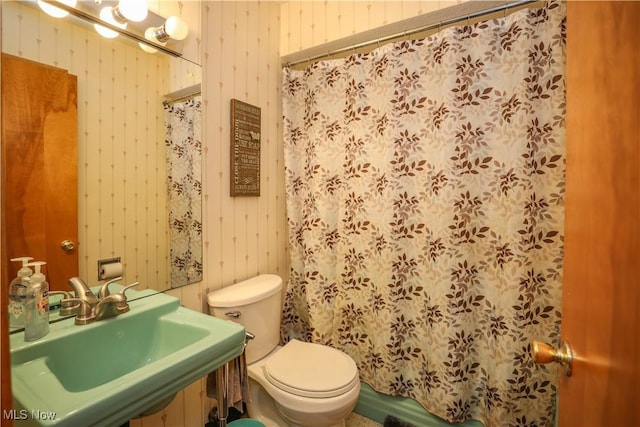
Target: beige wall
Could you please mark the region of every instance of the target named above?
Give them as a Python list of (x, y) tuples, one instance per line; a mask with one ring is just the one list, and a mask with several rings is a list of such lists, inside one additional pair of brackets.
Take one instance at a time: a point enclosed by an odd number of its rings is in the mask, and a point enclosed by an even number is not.
[(281, 7), (281, 18), (280, 47), (281, 55), (285, 55), (388, 24), (461, 3), (462, 0), (424, 1), (395, 1), (381, 0), (341, 1), (284, 1)]
[[(168, 293), (180, 298), (183, 305), (194, 310), (205, 311), (207, 292), (262, 273), (272, 273), (287, 277), (287, 235), (284, 196), (284, 172), (281, 133), (279, 38), (279, 4), (275, 2), (224, 2), (203, 2), (202, 20), (202, 34), (203, 94), (205, 101), (203, 126), (204, 144), (203, 176), (204, 260), (204, 282), (172, 290)], [(230, 101), (232, 97), (261, 108), (262, 145), (261, 154), (261, 197), (230, 197)], [(213, 403), (206, 395), (206, 383), (204, 378), (183, 390), (165, 410), (140, 420), (132, 420), (131, 427), (184, 426), (202, 426)]]

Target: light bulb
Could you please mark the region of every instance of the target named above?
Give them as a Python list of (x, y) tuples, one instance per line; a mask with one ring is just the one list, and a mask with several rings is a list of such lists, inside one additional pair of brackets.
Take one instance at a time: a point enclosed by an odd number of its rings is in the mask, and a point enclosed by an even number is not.
[[(67, 16), (70, 13), (41, 0), (38, 0), (38, 4), (41, 9), (47, 14), (53, 17), (58, 18), (62, 18)], [(77, 0), (57, 0), (58, 2), (66, 5), (72, 7), (76, 8)]]
[(158, 50), (154, 48), (153, 48), (148, 45), (144, 43), (138, 42), (139, 47), (144, 51), (147, 53), (153, 54), (158, 52)]
[[(100, 19), (104, 21), (122, 29), (125, 29), (127, 25), (126, 23), (123, 24), (118, 22), (114, 19), (113, 14), (112, 7), (105, 7), (99, 12)], [(118, 36), (118, 32), (115, 31), (98, 24), (94, 24), (96, 31), (101, 35), (106, 38), (114, 38)]]
[[(171, 38), (175, 40), (183, 40), (188, 35), (189, 29), (185, 21), (176, 16), (170, 16), (162, 26), (154, 28), (148, 28), (145, 33), (145, 37), (150, 40), (164, 44)], [(153, 33), (146, 34), (151, 31)]]
[(168, 36), (175, 40), (182, 40), (186, 38), (188, 34), (189, 29), (185, 21), (180, 18), (176, 16), (170, 16), (166, 21), (164, 25), (165, 31)]
[(147, 16), (148, 12), (147, 1), (145, 0), (120, 0), (116, 9), (116, 13), (120, 14), (127, 20), (135, 22), (140, 22), (144, 20)]
[[(146, 29), (144, 35), (146, 39), (150, 41), (164, 46), (167, 42), (160, 42), (155, 38), (156, 29), (152, 27)], [(144, 51), (148, 53), (154, 53), (158, 52), (158, 50), (144, 43), (138, 43), (140, 48)]]

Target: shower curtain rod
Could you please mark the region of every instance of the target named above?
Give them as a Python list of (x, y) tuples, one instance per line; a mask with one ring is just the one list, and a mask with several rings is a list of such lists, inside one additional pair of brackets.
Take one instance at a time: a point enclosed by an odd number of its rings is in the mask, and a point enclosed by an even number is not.
[(164, 103), (173, 103), (183, 101), (190, 98), (197, 96), (201, 94), (201, 84), (195, 84), (195, 85), (164, 95), (163, 100)]
[(502, 11), (506, 14), (509, 10), (537, 3), (544, 3), (538, 0), (492, 1), (471, 1), (400, 21), (321, 45), (305, 49), (282, 57), (282, 67), (290, 67), (301, 64), (309, 63), (366, 47), (409, 36), (431, 30), (437, 29)]

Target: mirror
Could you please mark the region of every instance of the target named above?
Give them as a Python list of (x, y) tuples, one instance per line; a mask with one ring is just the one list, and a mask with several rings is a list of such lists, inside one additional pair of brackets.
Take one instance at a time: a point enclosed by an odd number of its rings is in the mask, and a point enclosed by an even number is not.
[[(79, 276), (91, 286), (102, 284), (98, 279), (98, 260), (121, 258), (123, 283), (140, 282), (138, 289), (166, 290), (172, 287), (169, 243), (170, 237), (167, 186), (167, 150), (165, 144), (165, 109), (162, 102), (170, 98), (189, 98), (193, 93), (185, 93), (185, 88), (195, 88), (201, 83), (201, 67), (193, 61), (160, 53), (150, 54), (140, 49), (137, 44), (123, 37), (108, 40), (97, 34), (92, 25), (81, 24), (76, 18), (56, 19), (45, 14), (32, 2), (4, 1), (2, 5), (2, 52), (67, 70), (77, 77), (78, 163), (78, 246)], [(16, 161), (7, 153), (6, 162)], [(7, 254), (11, 257), (29, 254)], [(188, 284), (189, 280), (183, 280), (180, 285)], [(10, 269), (9, 278), (16, 272)], [(9, 235), (13, 230), (2, 230)]]

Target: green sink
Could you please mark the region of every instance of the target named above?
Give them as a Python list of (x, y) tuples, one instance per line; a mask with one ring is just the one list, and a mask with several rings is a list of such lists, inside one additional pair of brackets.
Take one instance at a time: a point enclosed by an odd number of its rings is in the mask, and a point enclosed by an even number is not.
[(242, 353), (245, 331), (240, 325), (181, 307), (178, 299), (162, 294), (154, 294), (130, 302), (130, 311), (122, 315), (83, 326), (75, 325), (73, 318), (51, 324), (51, 333), (36, 342), (24, 342), (22, 332), (11, 334), (12, 384), (14, 403), (16, 426), (71, 426), (90, 425), (111, 427), (120, 425), (173, 396), (178, 391)]

